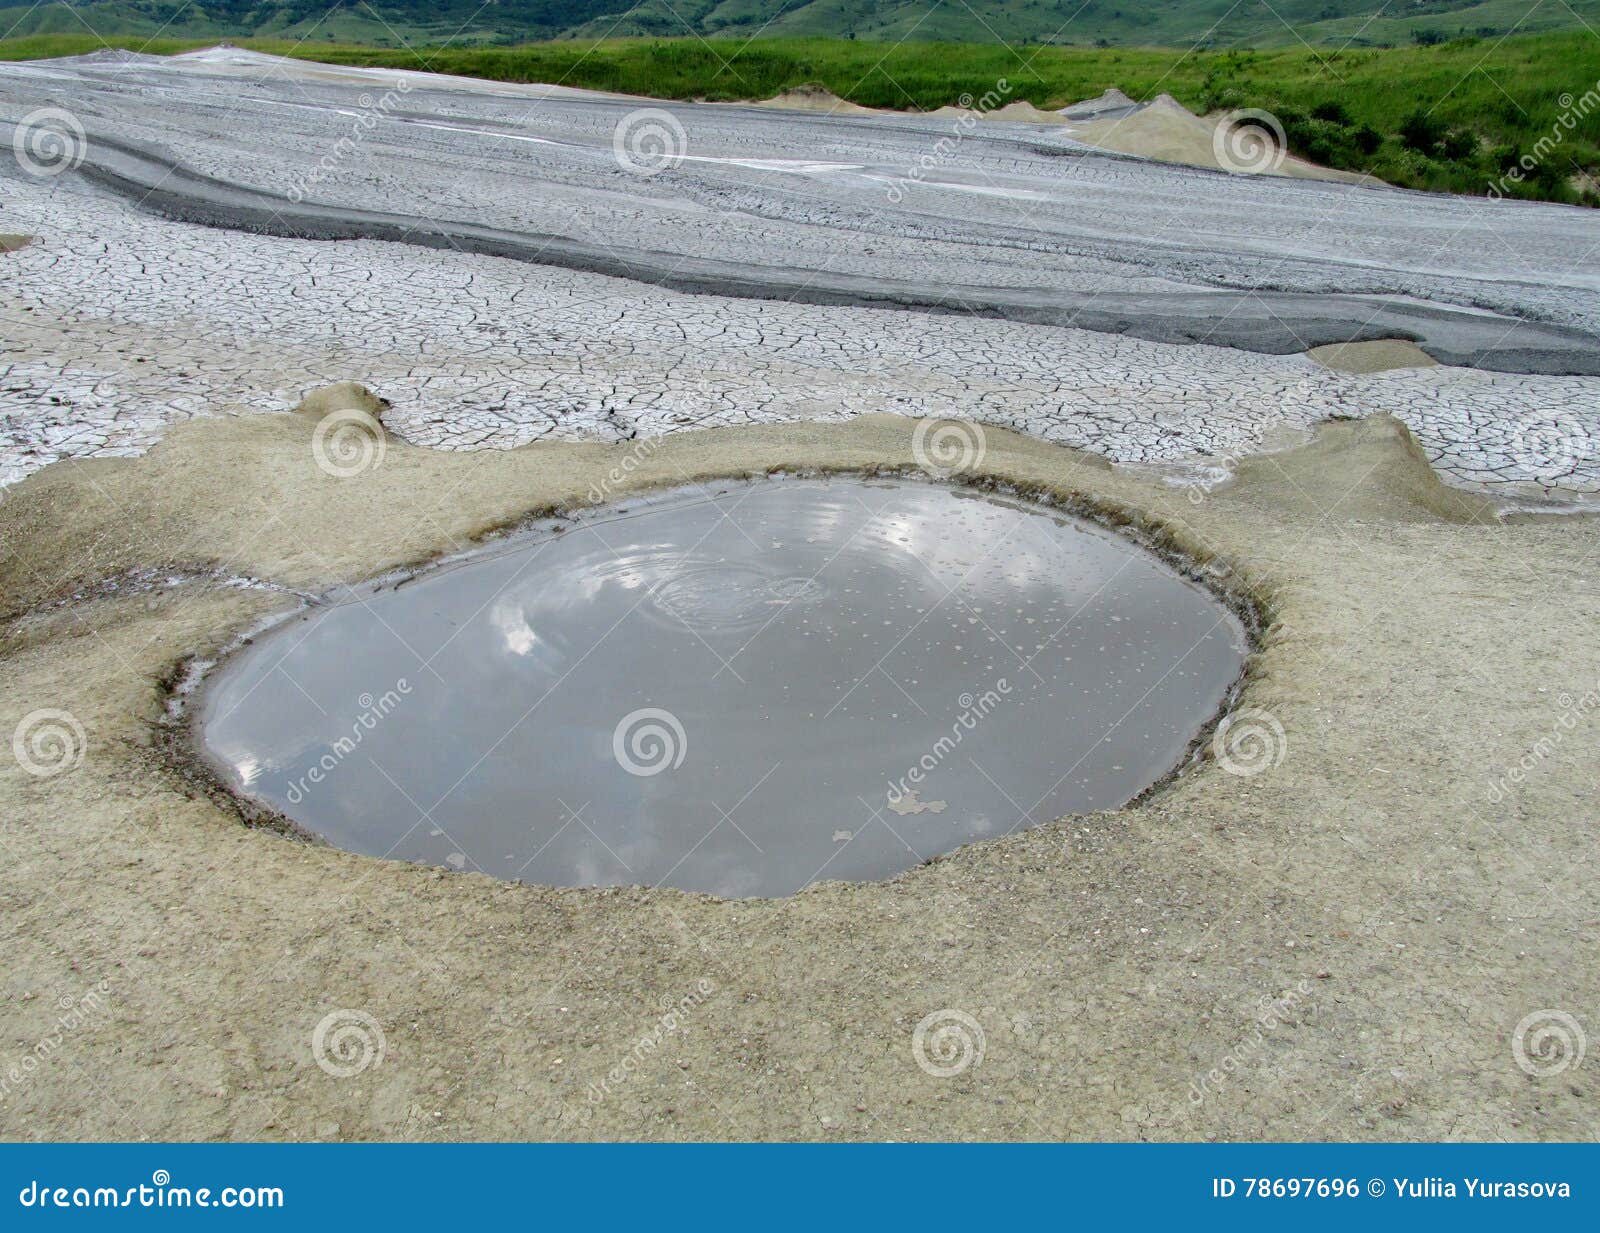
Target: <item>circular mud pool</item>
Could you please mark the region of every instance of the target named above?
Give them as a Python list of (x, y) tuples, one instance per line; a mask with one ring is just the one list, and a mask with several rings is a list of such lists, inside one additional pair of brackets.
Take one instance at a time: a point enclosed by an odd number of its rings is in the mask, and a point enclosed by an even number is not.
[(1120, 536), (1043, 506), (920, 482), (848, 479), (741, 482), (674, 492), (536, 530), (404, 581), (311, 609), (258, 638), (214, 673), (199, 707), (203, 753), (230, 785), (339, 847), (556, 885), (660, 884), (730, 896), (787, 895), (821, 879), (878, 880), (960, 845), (1073, 813), (1120, 806), (1171, 771), (1238, 678), (1248, 647), (1243, 625), (1212, 594)]

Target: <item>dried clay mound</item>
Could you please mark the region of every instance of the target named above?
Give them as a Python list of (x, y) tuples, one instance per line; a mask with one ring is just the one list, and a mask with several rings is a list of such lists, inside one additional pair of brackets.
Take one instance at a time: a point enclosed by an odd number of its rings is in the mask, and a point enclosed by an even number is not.
[[(1220, 140), (1217, 132), (1223, 116), (1199, 117), (1166, 93), (1145, 104), (1136, 104), (1118, 90), (1109, 90), (1100, 97), (1067, 107), (1054, 114), (1072, 138), (1098, 148), (1181, 165), (1236, 171), (1240, 166), (1224, 162), (1225, 138)], [(1317, 165), (1292, 156), (1285, 156), (1273, 173), (1292, 177), (1357, 183), (1370, 178)]]
[(1144, 105), (1132, 99), (1117, 88), (1111, 87), (1099, 96), (1059, 109), (1058, 114), (1070, 120), (1077, 121), (1112, 118), (1141, 109)]
[[(1225, 162), (1226, 136), (1217, 134), (1223, 116), (1200, 117), (1166, 93), (1147, 103), (1139, 103), (1113, 87), (1097, 97), (1054, 111), (1045, 111), (1022, 99), (985, 113), (946, 105), (927, 114), (936, 117), (972, 117), (987, 121), (1053, 126), (1066, 136), (1091, 147), (1165, 162), (1234, 172), (1253, 163), (1252, 150)], [(1323, 167), (1288, 155), (1269, 170), (1271, 174), (1332, 181), (1359, 182), (1371, 178)]]
[(880, 113), (868, 108), (840, 98), (818, 83), (806, 83), (766, 100), (755, 102), (755, 106), (766, 108), (850, 115), (875, 115)]
[(1062, 125), (1066, 122), (1058, 113), (1041, 110), (1028, 101), (1018, 100), (986, 113), (983, 118), (995, 121), (1036, 124)]
[(947, 105), (924, 113), (928, 116), (938, 118), (948, 117), (953, 118), (968, 117), (976, 120), (991, 121), (1062, 127), (1068, 123), (1063, 116), (1055, 112), (1041, 110), (1028, 101), (1016, 101), (987, 112), (972, 108)]

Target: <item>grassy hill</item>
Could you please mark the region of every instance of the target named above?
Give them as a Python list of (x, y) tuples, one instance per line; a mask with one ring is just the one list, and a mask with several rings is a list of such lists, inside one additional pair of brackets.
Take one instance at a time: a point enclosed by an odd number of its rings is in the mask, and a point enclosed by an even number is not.
[[(1014, 48), (993, 44), (887, 44), (835, 39), (553, 41), (510, 48), (480, 47), (409, 50), (252, 40), (258, 50), (341, 63), (422, 69), (513, 81), (550, 82), (665, 98), (761, 99), (811, 81), (864, 106), (927, 110), (952, 102), (964, 93), (980, 96), (1005, 77), (1013, 98), (1053, 109), (1117, 86), (1140, 99), (1166, 91), (1198, 113), (1238, 107), (1262, 107), (1280, 118), (1295, 152), (1327, 165), (1373, 173), (1393, 184), (1480, 195), (1497, 183), (1502, 194), (1600, 206), (1600, 40), (1586, 33), (1536, 35), (1497, 40), (1469, 37), (1438, 45), (1334, 50), (1302, 47), (1194, 53), (1145, 49)], [(76, 54), (105, 45), (97, 38), (79, 35), (0, 41), (0, 59)], [(196, 41), (124, 39), (110, 41), (136, 49), (167, 53), (200, 45)], [(1522, 157), (1537, 155), (1536, 165), (1519, 184), (1502, 178)]]
[(677, 36), (693, 32), (731, 36), (830, 36), (895, 42), (900, 40), (1093, 46), (1273, 47), (1325, 42), (1336, 45), (1401, 45), (1420, 37), (1490, 36), (1578, 28), (1600, 14), (1600, 0), (1568, 0), (1567, 4), (1541, 4), (1534, 0), (1387, 0), (1149, 0), (826, 0), (784, 3), (780, 0), (644, 0), (624, 16), (606, 15), (575, 26), (570, 33), (576, 37)]
[(557, 38), (670, 37), (831, 37), (893, 42), (902, 40), (1077, 46), (1255, 47), (1404, 45), (1418, 38), (1486, 37), (1600, 26), (1600, 0), (1226, 0), (492, 0), (213, 0), (200, 6), (189, 0), (47, 0), (42, 4), (0, 7), (0, 37), (87, 33), (182, 38), (263, 37), (393, 47), (502, 45)]

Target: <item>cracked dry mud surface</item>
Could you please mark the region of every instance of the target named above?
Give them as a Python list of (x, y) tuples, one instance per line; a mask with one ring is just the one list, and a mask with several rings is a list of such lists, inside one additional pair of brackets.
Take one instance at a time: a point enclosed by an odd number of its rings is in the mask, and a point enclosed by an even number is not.
[[(577, 502), (630, 448), (577, 443), (465, 455), (391, 444), (382, 467), (341, 482), (313, 465), (309, 417), (267, 414), (178, 424), (142, 459), (69, 461), (32, 476), (0, 502), (0, 585), (15, 607), (0, 644), (0, 724), (39, 704), (71, 710), (88, 737), (82, 765), (47, 780), (0, 761), (7, 1050), (16, 1054), (53, 1028), (61, 1001), (104, 986), (97, 1012), (7, 1099), (7, 1134), (19, 1137), (804, 1138), (1591, 1138), (1598, 1126), (1587, 1072), (1532, 1076), (1516, 1066), (1510, 1038), (1525, 1015), (1549, 1006), (1590, 1018), (1598, 986), (1589, 809), (1600, 775), (1594, 740), (1561, 722), (1600, 681), (1600, 624), (1592, 521), (1581, 516), (1494, 523), (1485, 502), (1441, 486), (1393, 420), (1325, 425), (1309, 445), (1241, 463), (1239, 479), (1197, 504), (1160, 482), (1021, 435), (993, 430), (983, 471), (1025, 489), (1118, 512), (1258, 594), (1272, 618), (1240, 705), (1270, 710), (1285, 729), (1281, 763), (1245, 778), (1208, 759), (1135, 808), (1036, 824), (876, 884), (822, 884), (786, 900), (726, 900), (672, 891), (544, 889), (363, 857), (249, 828), (174, 770), (160, 739), (167, 683), (182, 657), (214, 650), (291, 599), (451, 550), (530, 511)], [(641, 462), (639, 484), (676, 484), (754, 470), (909, 466), (913, 425), (870, 415), (849, 423), (746, 426), (672, 438)], [(313, 1063), (312, 1030), (336, 1008), (360, 1008), (382, 1028), (384, 1060), (350, 1079)], [(919, 1069), (911, 1041), (919, 1021), (948, 1009), (970, 1016), (984, 1035), (983, 1058), (949, 1079)], [(1542, 750), (1519, 787), (1496, 791), (1508, 767)], [(280, 588), (230, 586), (199, 576), (206, 568)], [(826, 817), (817, 826), (854, 831), (867, 817)], [(690, 998), (652, 1049), (638, 1045)]]
[[(1097, 153), (1036, 126), (990, 122), (967, 134), (897, 202), (886, 194), (950, 127), (934, 117), (835, 118), (728, 106), (673, 106), (685, 157), (657, 175), (631, 174), (612, 138), (644, 102), (578, 91), (334, 70), (220, 50), (193, 57), (43, 62), (0, 69), (0, 117), (7, 131), (38, 107), (71, 109), (90, 135), (79, 170), (44, 180), (0, 167), (0, 223), (37, 241), (3, 259), (5, 351), (0, 360), (0, 484), (61, 457), (114, 456), (146, 449), (166, 424), (196, 415), (286, 409), (309, 387), (355, 376), (394, 404), (385, 422), (408, 441), (449, 449), (506, 448), (541, 439), (625, 439), (698, 427), (887, 412), (982, 419), (1128, 463), (1198, 462), (1214, 477), (1232, 456), (1279, 444), (1327, 416), (1392, 414), (1408, 425), (1438, 469), (1453, 481), (1513, 495), (1560, 499), (1600, 492), (1599, 376), (1530, 375), (1449, 365), (1352, 374), (1258, 348), (1299, 350), (1414, 326), (1437, 352), (1468, 322), (1487, 368), (1519, 364), (1518, 329), (1559, 331), (1542, 360), (1576, 374), (1600, 364), (1600, 278), (1589, 211), (1204, 172)], [(273, 193), (272, 208), (233, 222), (259, 230), (293, 207), (290, 190), (337, 213), (379, 207), (406, 219), (412, 243), (289, 239), (207, 228), (154, 216), (208, 198), (171, 168), (221, 184), (212, 196)], [(538, 248), (576, 244), (641, 275), (694, 261), (701, 295), (539, 262)], [(437, 219), (543, 238), (518, 260), (418, 246)], [(1061, 320), (1097, 324), (1095, 331), (998, 318), (1038, 289), (1080, 297)], [(93, 187), (85, 178), (124, 147), (158, 159), (150, 186)], [(892, 310), (910, 271), (932, 290), (915, 302), (944, 312)], [(885, 306), (793, 302), (818, 290)]]
[(992, 122), (965, 126), (948, 115), (836, 117), (735, 106), (662, 104), (568, 89), (481, 83), (379, 70), (339, 70), (222, 48), (179, 57), (96, 56), (12, 66), (0, 81), (1, 114), (15, 121), (40, 105), (68, 107), (88, 135), (80, 170), (156, 213), (312, 239), (365, 234), (461, 248), (490, 241), (525, 259), (715, 291), (810, 302), (912, 302), (983, 315), (1035, 313), (1054, 321), (1159, 339), (1203, 340), (1276, 353), (1368, 336), (1407, 320), (1458, 361), (1513, 371), (1597, 372), (1592, 347), (1597, 324), (1591, 224), (1583, 211), (1204, 172), (1097, 152), (1046, 126)]
[(39, 234), (37, 242), (4, 258), (13, 293), (0, 309), (8, 341), (0, 372), (0, 478), (14, 479), (59, 457), (125, 455), (146, 449), (166, 424), (197, 415), (291, 409), (305, 390), (355, 373), (393, 405), (384, 422), (407, 441), (447, 449), (512, 448), (538, 439), (629, 439), (700, 427), (806, 418), (839, 420), (867, 411), (980, 419), (1133, 464), (1215, 459), (1251, 452), (1329, 416), (1390, 413), (1407, 422), (1437, 466), (1453, 480), (1525, 493), (1600, 493), (1600, 419), (1591, 410), (1600, 379), (1491, 373), (1443, 366), (1349, 375), (1298, 356), (1263, 356), (1210, 345), (1170, 345), (1086, 331), (964, 317), (685, 295), (612, 278), (366, 240), (335, 244), (252, 236), (156, 220), (91, 189), (8, 181), (3, 214)]

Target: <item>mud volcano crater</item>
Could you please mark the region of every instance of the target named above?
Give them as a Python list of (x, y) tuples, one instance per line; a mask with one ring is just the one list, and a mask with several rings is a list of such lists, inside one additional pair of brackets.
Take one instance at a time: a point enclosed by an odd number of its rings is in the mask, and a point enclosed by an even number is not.
[(915, 480), (850, 478), (741, 481), (676, 490), (532, 529), (470, 556), (309, 609), (258, 637), (211, 673), (197, 702), (195, 732), (202, 756), (231, 789), (339, 848), (552, 885), (665, 885), (728, 896), (786, 896), (820, 880), (878, 880), (962, 845), (1075, 813), (1119, 807), (1168, 774), (1229, 696), (1249, 650), (1245, 626), (1214, 594), (1151, 553), (1107, 529), (1040, 504)]

